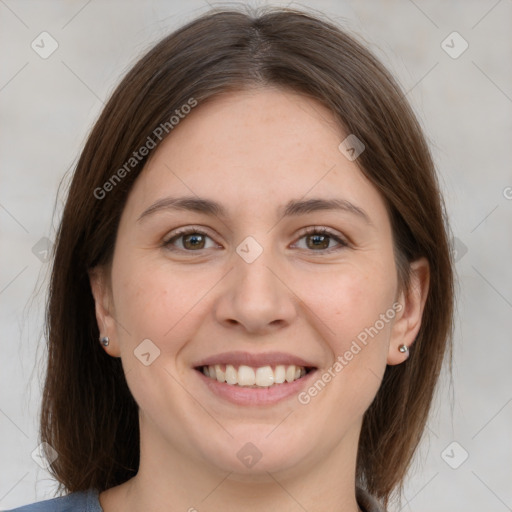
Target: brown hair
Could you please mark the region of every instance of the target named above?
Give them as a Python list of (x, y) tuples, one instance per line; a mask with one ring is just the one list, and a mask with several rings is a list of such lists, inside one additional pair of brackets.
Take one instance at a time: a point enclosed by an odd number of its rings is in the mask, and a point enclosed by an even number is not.
[(144, 146), (160, 124), (169, 128), (169, 118), (192, 98), (199, 103), (218, 94), (252, 86), (277, 86), (304, 93), (324, 103), (337, 117), (346, 134), (355, 134), (367, 147), (356, 161), (365, 175), (381, 193), (390, 212), (399, 277), (403, 287), (408, 285), (408, 263), (424, 255), (430, 264), (430, 285), (421, 328), (406, 363), (387, 367), (379, 391), (364, 417), (357, 460), (356, 483), (386, 503), (395, 489), (401, 490), (403, 480), (424, 429), (446, 349), (451, 347), (453, 296), (453, 275), (446, 219), (433, 163), (419, 124), (394, 79), (365, 47), (335, 25), (299, 10), (268, 8), (261, 13), (234, 11), (211, 11), (166, 37), (137, 62), (113, 93), (90, 134), (76, 168), (58, 232), (47, 311), (48, 362), (41, 417), (41, 440), (50, 444), (59, 455), (50, 467), (62, 487), (71, 492), (93, 488), (103, 491), (135, 476), (139, 461), (138, 409), (125, 381), (120, 359), (108, 356), (100, 347), (88, 272), (90, 268), (111, 262), (119, 220), (131, 188), (148, 157), (143, 158), (117, 180), (104, 200), (95, 192), (111, 179), (140, 147)]

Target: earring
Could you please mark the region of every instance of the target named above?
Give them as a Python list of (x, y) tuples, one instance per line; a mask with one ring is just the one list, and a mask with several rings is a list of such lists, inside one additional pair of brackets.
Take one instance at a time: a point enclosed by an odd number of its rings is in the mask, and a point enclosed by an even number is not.
[(403, 345), (399, 346), (399, 351), (402, 353), (408, 353), (409, 350), (407, 346), (406, 345)]
[(105, 337), (100, 337), (99, 342), (104, 346), (108, 346), (110, 341), (108, 336), (103, 336)]

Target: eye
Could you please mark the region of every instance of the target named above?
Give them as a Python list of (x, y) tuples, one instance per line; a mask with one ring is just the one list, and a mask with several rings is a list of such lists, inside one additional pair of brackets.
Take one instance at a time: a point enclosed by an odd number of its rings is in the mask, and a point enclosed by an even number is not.
[[(185, 228), (174, 233), (171, 237), (164, 241), (162, 245), (169, 250), (192, 252), (200, 251), (206, 249), (220, 247), (213, 240), (206, 231), (199, 228)], [(315, 252), (331, 252), (348, 246), (348, 243), (335, 233), (324, 227), (312, 227), (306, 229), (298, 241), (305, 239), (305, 247), (296, 242), (293, 246), (301, 249), (312, 250)], [(338, 245), (333, 247), (333, 241)], [(207, 244), (209, 239), (210, 245)]]
[[(219, 247), (205, 231), (197, 228), (187, 228), (174, 233), (172, 237), (163, 242), (163, 246), (170, 250), (179, 250), (191, 252), (207, 249), (214, 247)], [(210, 246), (207, 246), (207, 240), (213, 242)]]
[[(305, 239), (306, 243), (306, 247), (298, 247), (302, 249), (309, 249), (318, 252), (329, 252), (343, 248), (348, 246), (348, 243), (338, 235), (324, 227), (310, 227), (312, 228), (307, 228), (299, 240)], [(337, 243), (338, 247), (330, 245), (333, 241)], [(298, 242), (294, 245), (297, 246)]]

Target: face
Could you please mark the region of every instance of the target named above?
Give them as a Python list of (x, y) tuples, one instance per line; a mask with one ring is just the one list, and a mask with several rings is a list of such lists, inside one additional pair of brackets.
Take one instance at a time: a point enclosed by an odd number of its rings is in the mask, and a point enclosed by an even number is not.
[[(121, 217), (111, 269), (91, 276), (100, 332), (110, 336), (109, 355), (121, 357), (128, 384), (140, 410), (142, 450), (156, 446), (208, 468), (230, 471), (239, 476), (278, 471), (302, 471), (333, 455), (340, 456), (357, 443), (362, 417), (377, 392), (386, 364), (397, 364), (406, 358), (397, 351), (412, 326), (405, 316), (410, 309), (399, 293), (390, 222), (383, 199), (357, 166), (337, 148), (345, 137), (329, 110), (313, 100), (288, 91), (266, 88), (219, 96), (193, 110), (155, 151), (132, 189)], [(250, 457), (262, 457), (253, 467)]]

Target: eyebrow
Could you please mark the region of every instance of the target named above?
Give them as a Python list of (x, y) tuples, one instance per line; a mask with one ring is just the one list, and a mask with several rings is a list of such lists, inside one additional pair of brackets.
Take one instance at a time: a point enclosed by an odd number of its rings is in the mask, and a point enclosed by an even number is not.
[[(359, 217), (368, 224), (372, 225), (369, 216), (363, 209), (347, 200), (335, 198), (334, 199), (314, 198), (304, 200), (291, 200), (283, 207), (278, 210), (282, 217), (298, 216), (318, 211), (323, 211), (327, 210), (336, 211), (341, 211), (353, 214)], [(171, 210), (182, 210), (191, 211), (208, 215), (226, 218), (228, 216), (225, 207), (219, 203), (212, 200), (195, 196), (185, 196), (181, 197), (167, 197), (159, 200), (150, 206), (139, 216), (138, 221), (155, 213), (160, 211)]]

